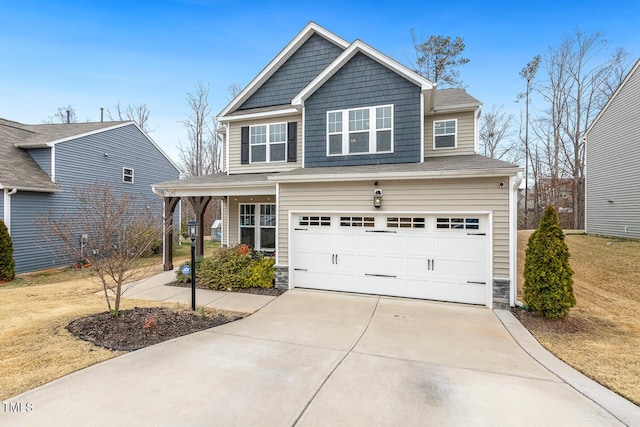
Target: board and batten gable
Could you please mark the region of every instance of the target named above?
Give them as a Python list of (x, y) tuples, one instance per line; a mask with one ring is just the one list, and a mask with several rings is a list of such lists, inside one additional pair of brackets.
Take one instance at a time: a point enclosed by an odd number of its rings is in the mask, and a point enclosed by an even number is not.
[[(425, 137), (424, 146), (424, 154), (425, 158), (432, 157), (475, 154), (475, 140), (476, 136), (475, 121), (475, 112), (470, 111), (468, 112), (462, 112), (442, 114), (430, 114), (425, 116), (424, 127), (424, 133)], [(443, 120), (457, 120), (456, 139), (456, 148), (434, 149), (434, 122)]]
[(279, 105), (289, 104), (295, 95), (299, 92), (344, 51), (342, 48), (316, 33), (310, 36), (308, 40), (294, 52), (292, 56), (264, 83), (237, 109), (242, 110)]
[[(271, 172), (286, 171), (302, 167), (302, 128), (301, 124), (302, 118), (301, 114), (295, 114), (276, 118), (260, 119), (235, 122), (231, 122), (228, 126), (229, 148), (229, 160), (228, 171), (229, 175), (241, 173), (252, 173)], [(281, 123), (289, 123), (291, 122), (297, 122), (296, 162), (262, 162), (245, 164), (241, 164), (241, 129), (248, 126)]]
[[(14, 255), (17, 273), (68, 265), (70, 260), (61, 259), (55, 248), (50, 246), (42, 234), (48, 232), (35, 226), (40, 215), (49, 215), (58, 216), (65, 212), (73, 212), (77, 207), (72, 186), (80, 187), (97, 181), (113, 183), (115, 190), (134, 194), (142, 202), (150, 201), (155, 207), (153, 214), (161, 218), (162, 200), (152, 193), (151, 187), (153, 183), (179, 179), (179, 172), (163, 154), (133, 123), (132, 124), (57, 143), (55, 149), (56, 182), (61, 190), (56, 193), (44, 193), (19, 191), (11, 197), (12, 236), (14, 236)], [(134, 169), (134, 183), (123, 182), (123, 167)]]
[(635, 71), (621, 87), (590, 129), (587, 136), (586, 149), (586, 232), (590, 234), (640, 239), (640, 181), (637, 174), (640, 169), (640, 68), (636, 66)]
[(428, 179), (380, 181), (379, 189), (383, 189), (384, 199), (381, 209), (372, 208), (371, 198), (373, 183), (369, 181), (335, 183), (331, 182), (315, 183), (281, 183), (279, 193), (278, 216), (278, 263), (283, 266), (288, 265), (289, 235), (288, 212), (318, 212), (339, 211), (378, 214), (386, 212), (429, 212), (433, 213), (476, 212), (488, 212), (492, 214), (493, 247), (493, 277), (503, 279), (510, 278), (509, 225), (509, 190), (495, 185), (501, 181), (509, 182), (509, 176), (500, 178), (446, 179)]
[[(421, 162), (421, 149), (420, 145), (421, 129), (421, 88), (363, 53), (357, 53), (305, 101), (305, 132), (304, 167), (345, 166), (372, 164)], [(327, 111), (366, 107), (382, 106), (393, 105), (393, 153), (327, 156)]]

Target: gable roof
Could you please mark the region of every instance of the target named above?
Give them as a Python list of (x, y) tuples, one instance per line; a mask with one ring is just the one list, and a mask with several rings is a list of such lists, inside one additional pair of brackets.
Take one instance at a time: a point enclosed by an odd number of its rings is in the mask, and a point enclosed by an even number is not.
[(30, 132), (30, 135), (20, 139), (11, 141), (16, 146), (20, 148), (43, 148), (72, 139), (97, 133), (105, 130), (118, 128), (134, 123), (130, 121), (118, 121), (114, 122), (88, 122), (84, 123), (44, 124), (31, 125), (21, 124), (22, 129)]
[(585, 133), (585, 137), (589, 134), (592, 129), (609, 107), (621, 91), (622, 89), (632, 77), (636, 73), (640, 67), (640, 57), (615, 91), (602, 109), (593, 121)]
[(352, 58), (358, 53), (362, 53), (397, 73), (408, 80), (421, 87), (423, 91), (435, 88), (434, 84), (414, 71), (376, 50), (360, 40), (356, 40), (331, 64), (324, 70), (292, 100), (292, 104), (296, 105), (300, 105), (310, 96), (325, 83)]
[(312, 21), (304, 27), (302, 31), (254, 78), (218, 115), (218, 117), (223, 117), (237, 109), (293, 55), (313, 34), (317, 34), (345, 49), (349, 46), (348, 42), (320, 26)]
[(449, 88), (437, 90), (433, 110), (435, 112), (445, 112), (464, 109), (474, 109), (482, 105), (482, 103), (462, 89), (456, 88)]
[(0, 119), (0, 188), (4, 188), (31, 191), (54, 192), (59, 190), (58, 186), (49, 177), (37, 164), (29, 155), (26, 151), (16, 147), (11, 141), (34, 136), (33, 132), (23, 128), (22, 124), (8, 120)]

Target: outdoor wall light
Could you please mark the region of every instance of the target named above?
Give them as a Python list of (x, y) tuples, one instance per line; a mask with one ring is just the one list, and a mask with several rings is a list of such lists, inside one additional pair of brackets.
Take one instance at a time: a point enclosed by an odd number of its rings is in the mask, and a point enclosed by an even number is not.
[(375, 189), (374, 192), (373, 202), (373, 206), (378, 209), (381, 207), (382, 197), (382, 190), (380, 189)]

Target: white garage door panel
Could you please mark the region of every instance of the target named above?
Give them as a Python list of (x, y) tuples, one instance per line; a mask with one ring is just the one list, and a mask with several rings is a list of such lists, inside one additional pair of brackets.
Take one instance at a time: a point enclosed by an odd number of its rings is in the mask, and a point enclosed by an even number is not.
[(489, 237), (483, 233), (486, 217), (480, 217), (480, 226), (470, 230), (456, 228), (442, 229), (436, 226), (436, 216), (421, 216), (414, 228), (405, 225), (395, 229), (387, 220), (391, 214), (376, 215), (375, 226), (345, 226), (344, 217), (356, 217), (356, 214), (344, 213), (331, 215), (331, 226), (292, 228), (291, 253), (294, 286), (333, 290), (480, 304), (486, 304), (488, 288), (487, 283), (488, 241)]

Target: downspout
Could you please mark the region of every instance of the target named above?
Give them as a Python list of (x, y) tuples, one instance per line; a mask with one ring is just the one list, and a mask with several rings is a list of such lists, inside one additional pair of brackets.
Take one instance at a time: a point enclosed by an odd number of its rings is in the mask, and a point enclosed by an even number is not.
[(8, 192), (5, 188), (4, 203), (4, 207), (3, 220), (7, 228), (10, 235), (11, 235), (11, 201), (10, 197), (18, 192), (17, 188), (14, 188)]

